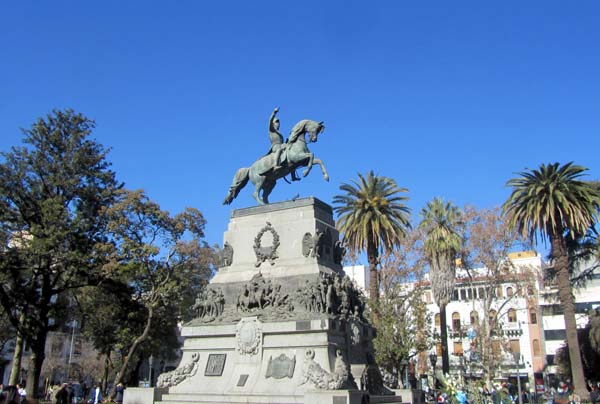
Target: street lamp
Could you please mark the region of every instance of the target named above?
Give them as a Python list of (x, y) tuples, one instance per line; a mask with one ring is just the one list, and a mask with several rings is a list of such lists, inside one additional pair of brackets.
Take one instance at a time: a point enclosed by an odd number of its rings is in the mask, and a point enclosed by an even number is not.
[(435, 370), (437, 361), (437, 356), (435, 352), (431, 352), (433, 353), (430, 353), (429, 358), (432, 368), (432, 388), (435, 392), (436, 384)]
[(519, 404), (523, 404), (522, 401), (521, 385), (520, 378), (520, 362), (521, 356), (520, 352), (513, 352), (513, 354), (517, 370), (517, 375), (518, 395), (518, 399)]

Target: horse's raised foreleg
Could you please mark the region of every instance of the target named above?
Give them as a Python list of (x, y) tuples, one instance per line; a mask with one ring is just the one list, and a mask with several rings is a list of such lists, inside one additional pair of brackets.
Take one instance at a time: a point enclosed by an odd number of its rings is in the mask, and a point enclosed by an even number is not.
[(323, 175), (323, 177), (325, 181), (329, 181), (329, 176), (326, 168), (322, 160), (320, 159), (315, 157), (314, 159), (313, 157), (313, 163), (319, 165), (321, 168)]
[(307, 167), (303, 172), (303, 177), (306, 177), (310, 172), (312, 168), (314, 160), (314, 155), (311, 151), (310, 153), (307, 153), (308, 160)]

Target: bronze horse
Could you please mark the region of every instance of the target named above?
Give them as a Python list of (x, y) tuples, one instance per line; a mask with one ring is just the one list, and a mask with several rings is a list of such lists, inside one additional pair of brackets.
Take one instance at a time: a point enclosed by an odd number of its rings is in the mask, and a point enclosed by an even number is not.
[(309, 134), (309, 142), (316, 142), (320, 133), (324, 130), (324, 123), (311, 120), (302, 120), (293, 127), (282, 156), (283, 161), (278, 165), (275, 159), (275, 153), (268, 154), (260, 158), (249, 167), (241, 168), (236, 172), (228, 193), (223, 203), (228, 205), (236, 198), (240, 191), (250, 180), (255, 186), (253, 196), (259, 204), (269, 204), (268, 197), (274, 188), (277, 180), (289, 174), (300, 167), (307, 167), (303, 172), (304, 177), (309, 174), (314, 164), (318, 164), (321, 168), (325, 181), (330, 180), (327, 171), (323, 162), (308, 149), (305, 135)]

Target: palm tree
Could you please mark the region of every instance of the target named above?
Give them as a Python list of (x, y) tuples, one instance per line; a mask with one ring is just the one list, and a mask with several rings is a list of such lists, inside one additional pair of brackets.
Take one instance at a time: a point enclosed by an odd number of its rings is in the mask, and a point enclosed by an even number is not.
[(440, 198), (435, 197), (420, 211), (421, 221), (419, 226), (425, 233), (424, 254), (429, 264), (429, 273), (432, 291), (435, 300), (440, 309), (440, 323), (442, 354), (442, 369), (444, 374), (449, 373), (449, 361), (447, 335), (446, 307), (452, 297), (455, 281), (456, 259), (461, 248), (462, 240), (459, 229), (462, 224), (462, 212), (450, 202), (445, 202)]
[(399, 188), (396, 182), (388, 177), (375, 175), (371, 170), (366, 177), (358, 173), (359, 181), (352, 180), (352, 184), (343, 184), (339, 187), (345, 194), (335, 196), (333, 201), (337, 206), (333, 209), (338, 215), (338, 229), (343, 235), (343, 241), (352, 252), (366, 251), (369, 264), (369, 294), (375, 310), (379, 300), (379, 294), (378, 267), (380, 254), (394, 249), (410, 227), (410, 210), (404, 203), (408, 198), (402, 194), (409, 191), (405, 188)]
[(571, 162), (561, 166), (557, 163), (541, 165), (539, 169), (519, 173), (520, 177), (508, 180), (507, 185), (513, 187), (512, 193), (503, 205), (504, 212), (508, 217), (510, 226), (515, 228), (532, 242), (537, 241), (538, 236), (544, 241), (549, 239), (551, 247), (551, 258), (557, 273), (557, 282), (558, 292), (563, 308), (567, 341), (571, 363), (572, 378), (576, 392), (582, 397), (587, 397), (588, 393), (586, 388), (579, 346), (570, 273), (570, 265), (567, 244), (567, 239), (578, 239), (585, 236), (586, 232), (594, 225), (598, 218), (598, 210), (600, 202), (600, 192), (592, 185), (579, 179), (587, 169)]

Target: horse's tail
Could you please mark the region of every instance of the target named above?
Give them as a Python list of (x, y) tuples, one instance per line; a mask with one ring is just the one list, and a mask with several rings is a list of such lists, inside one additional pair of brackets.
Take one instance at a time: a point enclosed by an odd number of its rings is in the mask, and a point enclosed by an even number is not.
[(223, 203), (224, 204), (229, 205), (237, 196), (242, 188), (248, 183), (249, 177), (249, 168), (240, 168), (236, 173), (233, 180), (228, 193)]

